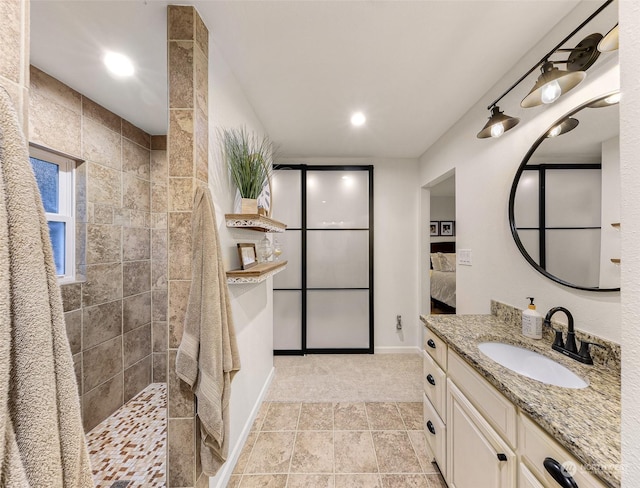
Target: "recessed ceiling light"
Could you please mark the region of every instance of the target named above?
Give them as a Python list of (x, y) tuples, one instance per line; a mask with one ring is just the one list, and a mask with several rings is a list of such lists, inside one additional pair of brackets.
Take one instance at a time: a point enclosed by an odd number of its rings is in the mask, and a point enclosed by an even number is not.
[(132, 61), (126, 56), (122, 54), (113, 52), (107, 52), (104, 56), (103, 60), (106, 66), (111, 73), (118, 77), (128, 77), (134, 75), (134, 67)]
[(355, 126), (362, 126), (366, 122), (366, 118), (364, 114), (361, 112), (355, 112), (351, 117), (351, 124)]

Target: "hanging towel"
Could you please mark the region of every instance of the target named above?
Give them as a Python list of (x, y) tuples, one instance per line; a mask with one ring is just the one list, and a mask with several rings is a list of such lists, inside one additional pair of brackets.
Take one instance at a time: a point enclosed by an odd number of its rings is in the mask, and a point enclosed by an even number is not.
[(207, 187), (199, 185), (195, 193), (192, 220), (192, 278), (182, 340), (176, 357), (176, 370), (179, 377), (189, 385), (197, 398), (197, 416), (200, 423), (201, 441), (201, 457), (203, 473), (213, 477), (226, 460), (228, 448), (230, 383), (234, 375), (240, 368), (240, 364), (225, 274), (211, 195)]
[(43, 206), (28, 157), (27, 147), (19, 125), (17, 114), (7, 93), (0, 89), (0, 486), (11, 488), (34, 487), (70, 488), (94, 486), (81, 419), (78, 393), (72, 358), (66, 332), (62, 304)]

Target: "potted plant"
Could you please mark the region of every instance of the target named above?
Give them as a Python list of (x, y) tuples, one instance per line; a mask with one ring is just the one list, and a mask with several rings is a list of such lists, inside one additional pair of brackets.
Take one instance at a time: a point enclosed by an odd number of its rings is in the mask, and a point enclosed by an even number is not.
[(220, 134), (224, 156), (229, 173), (241, 196), (241, 214), (258, 214), (258, 205), (257, 201), (264, 188), (269, 185), (272, 168), (272, 143), (267, 136), (260, 137), (253, 133), (249, 133), (246, 128), (221, 129)]

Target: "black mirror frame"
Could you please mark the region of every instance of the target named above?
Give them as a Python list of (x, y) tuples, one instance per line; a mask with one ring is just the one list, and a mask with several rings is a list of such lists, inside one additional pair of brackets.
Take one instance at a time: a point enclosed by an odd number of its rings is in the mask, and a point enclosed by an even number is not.
[(565, 114), (544, 131), (540, 137), (535, 141), (524, 157), (514, 177), (510, 193), (508, 210), (510, 229), (516, 245), (522, 255), (531, 266), (537, 271), (549, 279), (562, 285), (571, 288), (581, 290), (599, 292), (619, 292), (621, 288), (601, 288), (580, 286), (563, 280), (553, 275), (540, 266), (529, 254), (522, 243), (518, 234), (515, 222), (515, 196), (519, 182), (525, 167), (532, 156), (543, 141), (547, 139), (547, 133), (565, 119), (574, 115), (595, 102), (602, 100), (618, 92), (614, 91), (590, 100), (578, 106)]

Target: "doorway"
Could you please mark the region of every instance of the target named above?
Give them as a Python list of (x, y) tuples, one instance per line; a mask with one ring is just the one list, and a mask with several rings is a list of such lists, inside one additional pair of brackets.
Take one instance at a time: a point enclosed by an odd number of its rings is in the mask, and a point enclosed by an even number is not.
[(373, 166), (334, 166), (278, 165), (275, 169), (273, 179), (273, 217), (287, 225), (287, 230), (280, 236), (284, 259), (288, 261), (287, 268), (274, 277), (274, 355), (296, 355), (330, 353), (373, 353)]
[(430, 284), (429, 288), (430, 298), (430, 314), (456, 314), (456, 232), (455, 173), (430, 188), (429, 255), (429, 264)]

